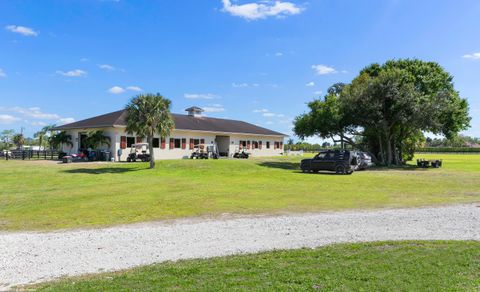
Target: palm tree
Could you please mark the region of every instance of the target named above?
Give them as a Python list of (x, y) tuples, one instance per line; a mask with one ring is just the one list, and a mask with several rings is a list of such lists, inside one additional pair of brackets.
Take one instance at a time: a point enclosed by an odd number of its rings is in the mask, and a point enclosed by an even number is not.
[(25, 143), (25, 139), (23, 135), (23, 134), (18, 133), (13, 136), (13, 141), (14, 143), (17, 147), (19, 150)]
[(104, 135), (104, 132), (100, 130), (96, 130), (98, 131), (91, 131), (87, 133), (86, 141), (86, 145), (88, 149), (89, 148), (95, 149), (103, 145), (107, 145), (109, 148), (111, 140), (110, 137)]
[[(54, 124), (49, 125), (45, 126), (40, 130), (46, 134), (43, 135), (48, 137), (47, 140), (48, 143), (51, 144), (51, 140), (54, 134), (54, 130), (53, 129), (57, 126)], [(52, 148), (52, 145), (50, 145), (50, 148)]]
[(73, 146), (73, 144), (71, 140), (71, 135), (69, 135), (65, 132), (67, 131), (62, 131), (58, 133), (57, 133), (50, 138), (50, 140), (51, 146), (56, 147), (61, 146), (62, 149), (63, 147), (63, 145), (66, 144), (70, 146)]
[(147, 141), (149, 145), (150, 159), (150, 167), (152, 170), (155, 166), (155, 160), (153, 148), (153, 138), (156, 132), (163, 138), (169, 136), (174, 126), (174, 122), (170, 112), (171, 100), (164, 98), (162, 95), (158, 94), (143, 94), (135, 96), (127, 105), (125, 109), (127, 113), (127, 126), (126, 131), (130, 134), (135, 134), (141, 137), (147, 137)]
[(35, 133), (34, 134), (34, 138), (38, 138), (39, 144), (39, 150), (42, 150), (43, 141), (46, 133), (43, 131), (41, 130)]

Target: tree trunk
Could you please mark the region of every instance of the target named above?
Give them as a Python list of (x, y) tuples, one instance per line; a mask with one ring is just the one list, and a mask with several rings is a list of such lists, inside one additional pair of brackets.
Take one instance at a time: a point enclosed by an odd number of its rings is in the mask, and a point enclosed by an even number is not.
[(393, 146), (394, 158), (394, 162), (396, 166), (400, 165), (400, 161), (398, 153), (397, 141), (394, 135), (393, 138)]
[(379, 152), (380, 156), (379, 154), (381, 164), (385, 164), (385, 157), (382, 143), (382, 139), (381, 135), (378, 136), (379, 147), (380, 153)]
[(386, 126), (384, 127), (385, 133), (385, 139), (386, 145), (385, 143), (386, 151), (387, 166), (391, 166), (393, 160), (392, 153), (392, 147), (390, 131), (388, 126)]
[(149, 135), (147, 138), (148, 143), (149, 147), (150, 159), (150, 169), (154, 169), (155, 167), (155, 159), (153, 145), (153, 135)]

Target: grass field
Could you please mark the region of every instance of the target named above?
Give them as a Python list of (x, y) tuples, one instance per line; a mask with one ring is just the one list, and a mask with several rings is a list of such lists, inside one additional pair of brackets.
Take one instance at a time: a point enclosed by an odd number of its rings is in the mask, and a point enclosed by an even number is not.
[(437, 154), (421, 156), (443, 158), (445, 166), (441, 169), (380, 169), (355, 173), (349, 177), (329, 174), (303, 174), (297, 170), (300, 158), (275, 158), (244, 160), (182, 160), (160, 161), (155, 170), (147, 170), (147, 164), (108, 163), (104, 164), (89, 163), (64, 165), (43, 161), (0, 161), (0, 230), (47, 230), (78, 227), (92, 227), (143, 221), (195, 216), (215, 216), (225, 213), (243, 214), (296, 212), (390, 207), (404, 207), (480, 201), (480, 155), (456, 155)]
[(212, 291), (230, 291), (234, 290), (257, 291), (275, 290), (286, 291), (427, 291), (478, 291), (480, 287), (480, 242), (445, 242), (441, 241), (429, 242), (409, 241), (411, 242), (388, 242), (334, 245), (316, 249), (307, 249), (269, 252), (252, 255), (233, 256), (203, 260), (192, 260), (159, 264), (121, 272), (66, 279), (36, 286), (41, 291)]

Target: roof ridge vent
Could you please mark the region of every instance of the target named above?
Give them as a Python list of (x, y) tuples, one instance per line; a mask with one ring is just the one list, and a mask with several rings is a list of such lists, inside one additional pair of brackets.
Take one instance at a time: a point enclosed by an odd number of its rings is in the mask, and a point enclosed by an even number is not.
[(184, 110), (187, 111), (189, 116), (196, 117), (202, 117), (202, 113), (205, 111), (201, 108), (196, 106), (193, 106), (186, 109)]

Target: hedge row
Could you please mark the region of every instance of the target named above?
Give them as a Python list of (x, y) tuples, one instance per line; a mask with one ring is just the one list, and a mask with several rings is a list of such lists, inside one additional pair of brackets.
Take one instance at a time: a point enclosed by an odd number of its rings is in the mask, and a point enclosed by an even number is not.
[(417, 149), (417, 152), (434, 153), (432, 152), (439, 153), (480, 153), (480, 148), (464, 147), (424, 147), (426, 148), (421, 148)]

